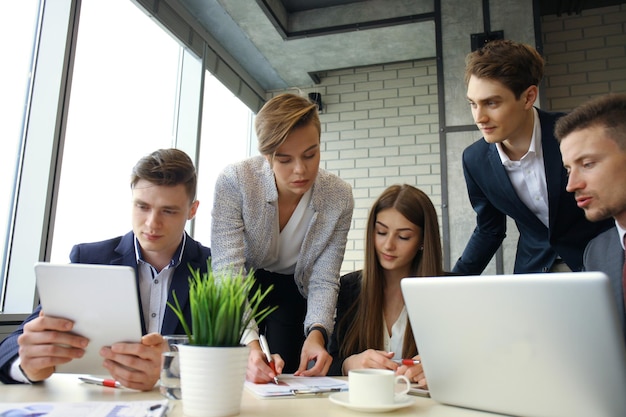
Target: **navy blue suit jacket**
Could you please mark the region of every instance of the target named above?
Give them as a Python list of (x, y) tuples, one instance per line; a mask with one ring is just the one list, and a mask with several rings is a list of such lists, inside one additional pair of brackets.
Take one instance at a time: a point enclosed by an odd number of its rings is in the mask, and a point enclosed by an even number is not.
[(553, 133), (555, 122), (562, 114), (545, 112), (538, 109), (541, 128), (543, 154), (547, 187), (549, 210), (549, 227), (545, 226), (527, 206), (521, 201), (511, 183), (500, 158), (495, 144), (488, 143), (482, 138), (465, 149), (463, 156), (463, 168), (470, 201), (477, 215), (477, 225), (463, 253), (453, 268), (454, 273), (469, 275), (482, 273), (506, 236), (506, 216), (512, 217), (520, 231), (514, 269), (515, 273), (548, 272), (558, 254), (574, 272), (583, 270), (583, 252), (588, 242), (597, 235), (612, 226), (611, 221), (593, 223), (586, 220), (583, 210), (578, 208), (573, 193), (566, 192), (567, 174), (564, 168), (558, 142)]
[[(75, 245), (72, 249), (70, 259), (72, 263), (116, 265), (123, 265), (133, 267), (137, 274), (137, 265), (134, 244), (134, 235), (132, 231), (126, 235), (99, 242)], [(211, 254), (210, 250), (188, 236), (186, 242), (181, 263), (175, 270), (169, 290), (168, 301), (173, 302), (172, 294), (174, 290), (180, 304), (184, 311), (187, 322), (191, 322), (190, 308), (188, 304), (190, 267), (206, 273), (207, 267), (207, 260)], [(41, 306), (38, 306), (32, 314), (11, 334), (0, 344), (0, 381), (6, 383), (12, 383), (16, 382), (10, 377), (10, 367), (18, 353), (18, 347), (17, 339), (23, 332), (23, 326), (32, 319), (38, 317)], [(161, 334), (184, 334), (184, 330), (175, 314), (167, 307), (161, 329)], [(139, 314), (141, 318), (143, 334), (145, 334), (146, 330), (141, 307), (141, 300), (139, 300)]]

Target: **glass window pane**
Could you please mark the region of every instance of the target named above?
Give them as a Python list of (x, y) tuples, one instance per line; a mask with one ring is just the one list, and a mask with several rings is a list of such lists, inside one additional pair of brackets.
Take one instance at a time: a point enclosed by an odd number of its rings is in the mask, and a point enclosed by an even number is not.
[(0, 112), (2, 119), (0, 126), (0, 138), (2, 138), (2, 151), (0, 155), (0, 261), (0, 294), (3, 293), (5, 278), (5, 268), (13, 205), (17, 167), (19, 158), (30, 86), (35, 35), (37, 30), (37, 24), (40, 5), (40, 0), (24, 0), (17, 2), (4, 1), (0, 3), (0, 54), (3, 58), (2, 73), (0, 80)]
[(211, 211), (213, 203), (213, 192), (216, 179), (218, 175), (227, 164), (243, 159), (253, 154), (258, 154), (256, 146), (256, 137), (252, 128), (253, 113), (218, 80), (206, 71), (203, 104), (202, 127), (199, 163), (198, 198), (200, 203), (196, 218), (194, 230), (194, 237), (206, 246), (210, 246)]
[(51, 256), (52, 262), (67, 262), (71, 248), (75, 243), (96, 241), (121, 235), (131, 230), (129, 178), (132, 167), (140, 157), (159, 148), (172, 147), (180, 46), (175, 40), (129, 0), (82, 1), (65, 141)]

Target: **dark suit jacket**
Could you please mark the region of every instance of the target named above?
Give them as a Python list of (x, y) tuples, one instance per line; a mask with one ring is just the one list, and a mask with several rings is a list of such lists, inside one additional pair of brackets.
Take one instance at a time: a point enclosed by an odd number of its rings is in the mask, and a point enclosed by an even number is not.
[(512, 217), (520, 232), (515, 262), (514, 273), (548, 272), (558, 254), (574, 272), (583, 269), (582, 255), (587, 243), (598, 234), (612, 226), (611, 221), (593, 223), (586, 220), (583, 210), (577, 207), (573, 193), (566, 192), (567, 174), (563, 166), (559, 145), (553, 134), (554, 124), (561, 115), (538, 110), (541, 128), (542, 146), (546, 177), (549, 209), (549, 228), (544, 225), (519, 198), (512, 185), (501, 161), (495, 144), (489, 144), (482, 138), (465, 149), (463, 156), (463, 168), (470, 201), (477, 215), (477, 225), (463, 253), (453, 268), (453, 272), (466, 275), (481, 274), (506, 236), (506, 216)]
[[(70, 256), (71, 263), (122, 265), (133, 267), (137, 273), (137, 265), (134, 246), (134, 235), (132, 231), (126, 235), (100, 242), (80, 244), (73, 247)], [(189, 267), (206, 272), (207, 268), (207, 258), (211, 256), (210, 249), (203, 246), (198, 242), (187, 236), (186, 242), (181, 263), (175, 270), (169, 291), (168, 301), (173, 303), (172, 292), (174, 290), (189, 324), (191, 320), (190, 311), (188, 300), (189, 291), (188, 278), (190, 274)], [(0, 344), (0, 381), (6, 383), (16, 383), (10, 376), (10, 367), (18, 353), (18, 346), (17, 339), (23, 332), (23, 326), (28, 322), (38, 316), (42, 306), (38, 306), (34, 312), (11, 334)], [(161, 334), (184, 334), (184, 330), (176, 316), (170, 308), (166, 308), (161, 330)], [(143, 332), (146, 333), (140, 299), (139, 301), (139, 312), (141, 319)]]
[(626, 323), (625, 316), (626, 314), (623, 295), (625, 290), (622, 284), (622, 278), (624, 263), (624, 251), (620, 242), (618, 230), (614, 226), (590, 241), (584, 253), (584, 266), (586, 271), (601, 271), (608, 275), (616, 298), (616, 302), (618, 313), (621, 319), (623, 331), (626, 339)]

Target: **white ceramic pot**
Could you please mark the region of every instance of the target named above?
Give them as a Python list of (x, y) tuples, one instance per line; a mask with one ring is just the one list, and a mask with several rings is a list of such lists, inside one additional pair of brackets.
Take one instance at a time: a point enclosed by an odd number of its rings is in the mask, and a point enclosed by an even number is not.
[(183, 412), (186, 417), (225, 417), (239, 414), (246, 372), (249, 350), (248, 346), (234, 347), (211, 347), (187, 345), (179, 345), (179, 352)]

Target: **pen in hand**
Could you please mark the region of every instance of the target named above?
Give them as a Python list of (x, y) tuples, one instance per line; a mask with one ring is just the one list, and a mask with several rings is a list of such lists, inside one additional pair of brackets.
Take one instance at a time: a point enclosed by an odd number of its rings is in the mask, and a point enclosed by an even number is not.
[[(262, 350), (266, 357), (268, 364), (274, 373), (277, 374), (275, 366), (275, 363), (271, 356), (270, 350), (266, 339), (264, 335), (260, 335), (259, 340), (261, 347)], [(278, 385), (278, 377), (274, 375), (274, 383)]]
[(80, 380), (86, 383), (91, 384), (98, 385), (115, 388), (121, 388), (121, 384), (117, 381), (110, 379), (106, 379), (91, 377), (79, 377)]
[(402, 359), (398, 360), (394, 360), (394, 362), (400, 365), (411, 366), (413, 366), (421, 363), (422, 362), (418, 360), (408, 359)]

